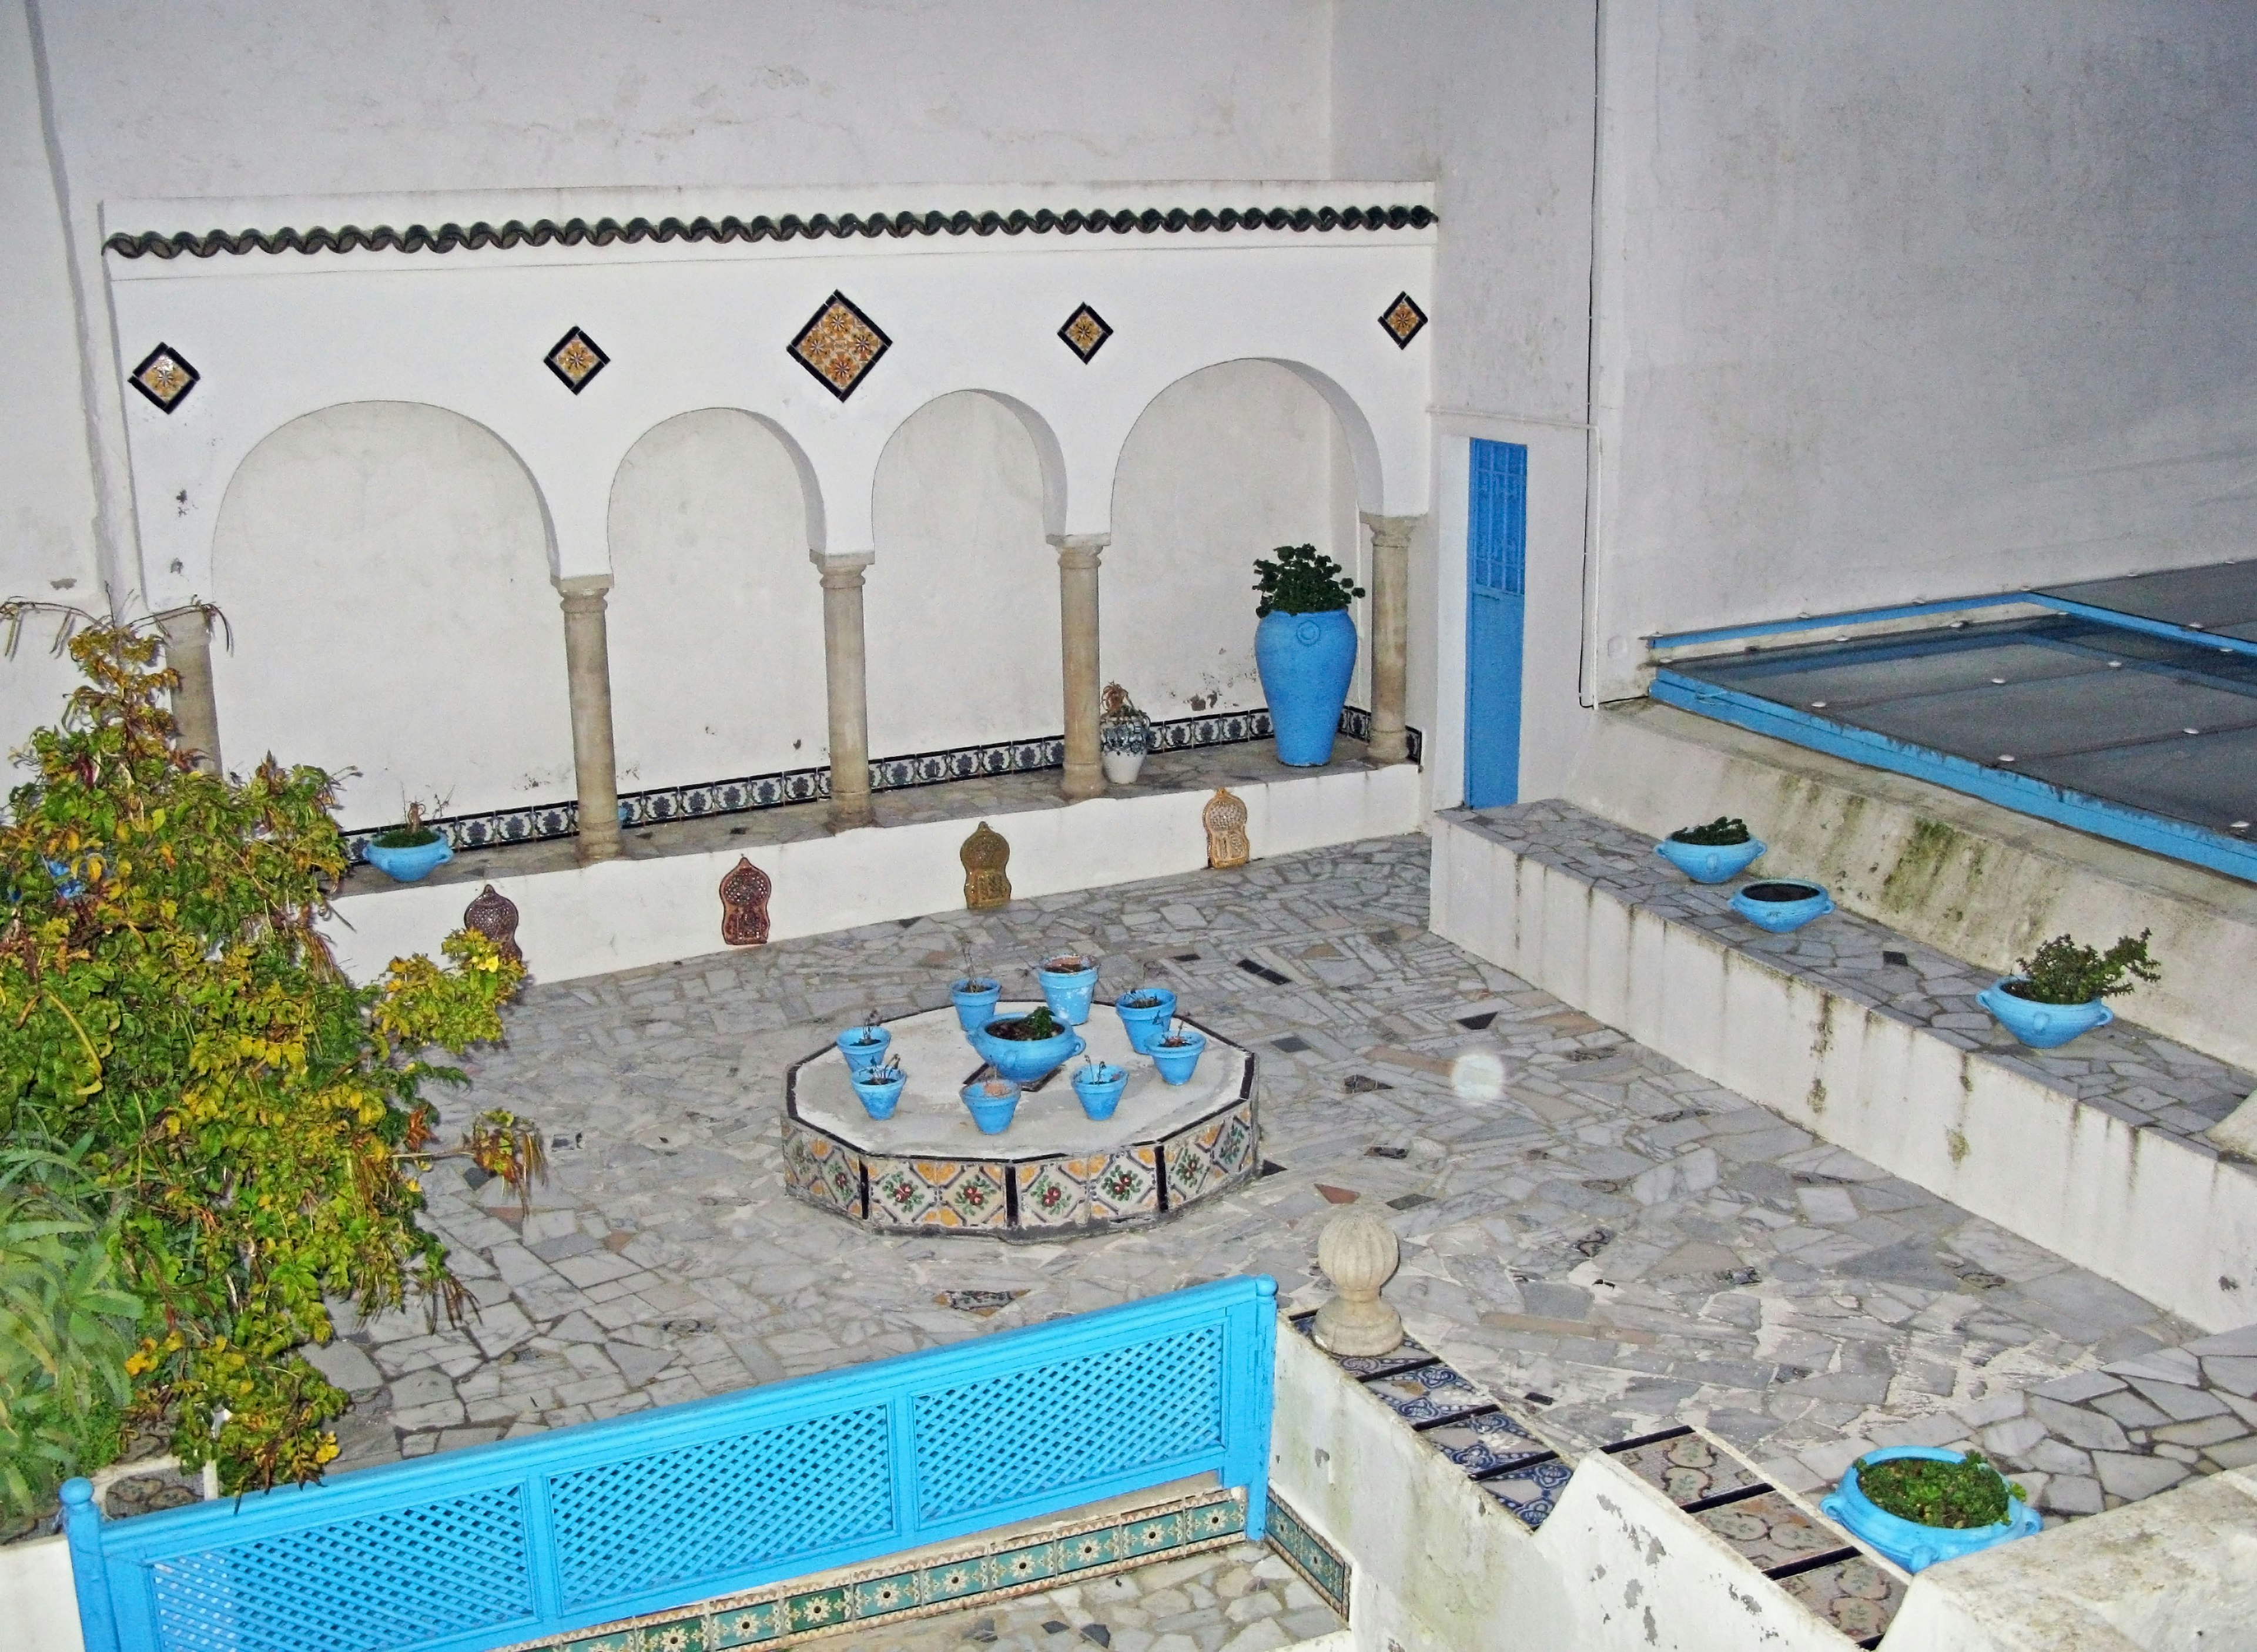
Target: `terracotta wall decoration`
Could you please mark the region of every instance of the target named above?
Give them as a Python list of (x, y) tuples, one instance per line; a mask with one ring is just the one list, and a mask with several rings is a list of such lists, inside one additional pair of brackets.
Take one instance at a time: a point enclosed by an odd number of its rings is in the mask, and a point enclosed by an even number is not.
[(723, 907), (722, 935), (725, 943), (733, 946), (763, 945), (769, 940), (770, 922), (768, 905), (773, 886), (770, 877), (741, 855), (738, 863), (721, 880), (718, 888)]
[(982, 821), (962, 845), (959, 855), (966, 872), (965, 893), (967, 909), (977, 910), (1004, 907), (1012, 900), (1012, 890), (1006, 872), (1010, 851), (1008, 843)]
[(516, 904), (488, 883), (463, 911), (463, 925), (490, 938), (508, 958), (522, 964), (524, 958), (515, 938), (520, 915)]
[(1248, 812), (1245, 803), (1225, 788), (1219, 788), (1203, 811), (1203, 822), (1206, 834), (1209, 867), (1226, 870), (1245, 865), (1251, 857), (1247, 828)]

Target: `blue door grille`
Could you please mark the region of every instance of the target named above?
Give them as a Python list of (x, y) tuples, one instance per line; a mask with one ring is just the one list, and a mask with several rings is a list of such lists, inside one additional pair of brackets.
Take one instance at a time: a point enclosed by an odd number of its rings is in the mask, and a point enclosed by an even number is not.
[(1465, 801), (1471, 808), (1497, 807), (1518, 801), (1525, 593), (1527, 448), (1475, 438), (1469, 444)]
[(688, 1605), (1207, 1472), (1245, 1493), (1247, 1536), (1264, 1533), (1276, 1283), (1259, 1277), (1229, 1280), (922, 1353), (342, 1476), (336, 1480), (108, 1522), (95, 1510), (88, 1481), (65, 1486), (66, 1524), (87, 1652), (474, 1652)]

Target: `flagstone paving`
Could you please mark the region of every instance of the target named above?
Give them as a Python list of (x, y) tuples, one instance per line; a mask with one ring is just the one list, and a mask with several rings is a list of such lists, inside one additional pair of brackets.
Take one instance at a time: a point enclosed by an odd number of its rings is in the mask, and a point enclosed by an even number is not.
[[(2200, 1332), (2144, 1301), (1757, 1108), (1426, 931), (1427, 843), (1415, 835), (1256, 862), (1252, 865), (847, 931), (527, 992), (508, 1014), (509, 1042), (471, 1059), (472, 1087), (442, 1098), (455, 1124), (477, 1107), (509, 1106), (540, 1120), (550, 1140), (551, 1177), (523, 1211), (503, 1184), (434, 1168), (430, 1215), (483, 1312), (467, 1328), (432, 1331), (416, 1310), (385, 1316), (317, 1357), (358, 1399), (341, 1429), (345, 1468), (633, 1410), (955, 1340), (1246, 1271), (1275, 1274), (1290, 1304), (1314, 1306), (1316, 1234), (1344, 1203), (1381, 1206), (1404, 1242), (1404, 1266), (1387, 1292), (1418, 1337), (1570, 1454), (1681, 1421), (1706, 1424), (1790, 1488), (1815, 1486), (1895, 1429), (1972, 1438), (2040, 1387), (2193, 1341)], [(1149, 1229), (1062, 1243), (879, 1237), (786, 1196), (777, 1124), (783, 1069), (871, 1011), (889, 1017), (940, 1006), (966, 959), (1027, 993), (1032, 961), (1069, 948), (1104, 957), (1103, 997), (1149, 978), (1174, 987), (1185, 1012), (1260, 1055), (1265, 1175), (1231, 1195)], [(2042, 1507), (2048, 1469), (2028, 1470)]]

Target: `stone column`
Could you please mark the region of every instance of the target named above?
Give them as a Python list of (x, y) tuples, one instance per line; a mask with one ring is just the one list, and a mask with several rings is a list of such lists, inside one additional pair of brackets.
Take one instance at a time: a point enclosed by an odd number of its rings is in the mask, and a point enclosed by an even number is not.
[(1073, 800), (1100, 796), (1106, 792), (1100, 744), (1099, 565), (1110, 534), (1051, 535), (1059, 558), (1064, 695), (1065, 771), (1060, 790), (1063, 796)]
[(618, 816), (617, 780), (607, 644), (606, 596), (613, 582), (609, 574), (569, 577), (555, 581), (564, 616), (567, 674), (578, 803), (577, 858), (584, 864), (621, 857), (624, 847)]
[(1407, 759), (1406, 702), (1409, 545), (1419, 518), (1360, 513), (1362, 521), (1372, 530), (1373, 556), (1371, 584), (1372, 618), (1371, 730), (1367, 755), (1375, 763), (1397, 763)]
[(874, 559), (871, 553), (838, 556), (812, 556), (819, 569), (824, 597), (824, 625), (831, 776), (830, 823), (834, 830), (872, 824), (867, 702), (867, 675), (863, 593), (865, 571)]
[(180, 684), (172, 695), (171, 710), (176, 724), (176, 745), (195, 754), (195, 766), (207, 773), (223, 773), (210, 654), (210, 614), (198, 608), (167, 615), (159, 623), (165, 639), (165, 662), (179, 675)]

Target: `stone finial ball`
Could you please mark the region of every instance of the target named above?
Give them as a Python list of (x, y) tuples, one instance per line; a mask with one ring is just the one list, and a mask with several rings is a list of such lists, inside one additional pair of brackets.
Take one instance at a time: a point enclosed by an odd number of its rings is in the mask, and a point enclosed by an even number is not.
[(1399, 1266), (1399, 1247), (1395, 1235), (1384, 1222), (1371, 1213), (1350, 1211), (1334, 1218), (1323, 1230), (1318, 1246), (1319, 1266), (1342, 1296), (1354, 1303), (1373, 1300)]

